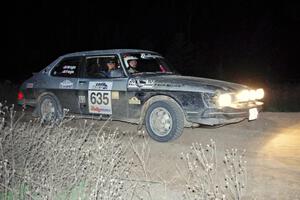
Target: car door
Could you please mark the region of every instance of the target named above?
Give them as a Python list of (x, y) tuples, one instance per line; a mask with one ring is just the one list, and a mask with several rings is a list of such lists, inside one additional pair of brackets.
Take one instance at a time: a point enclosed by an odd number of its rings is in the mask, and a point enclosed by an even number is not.
[(75, 113), (79, 113), (78, 94), (78, 77), (81, 70), (82, 60), (83, 62), (83, 57), (77, 56), (75, 57), (68, 57), (64, 58), (57, 64), (53, 68), (50, 73), (51, 79), (50, 77), (44, 85), (46, 90), (52, 92), (58, 98), (61, 105), (63, 109), (65, 108)]
[(81, 75), (78, 81), (79, 92), (78, 94), (79, 104), (80, 110), (82, 114), (95, 115), (95, 116), (102, 115), (110, 116), (114, 119), (121, 119), (127, 118), (128, 109), (125, 103), (127, 87), (126, 87), (128, 78), (124, 76), (118, 77), (107, 77), (107, 69), (106, 62), (110, 59), (114, 59), (118, 65), (119, 69), (121, 70), (119, 58), (117, 55), (99, 55), (95, 56), (87, 56), (84, 61), (83, 67), (81, 73)]

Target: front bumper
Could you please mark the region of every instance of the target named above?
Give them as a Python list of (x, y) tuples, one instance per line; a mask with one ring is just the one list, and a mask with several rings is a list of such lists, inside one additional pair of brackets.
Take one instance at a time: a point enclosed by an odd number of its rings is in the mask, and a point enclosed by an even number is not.
[(226, 107), (221, 109), (219, 108), (207, 108), (202, 110), (198, 112), (187, 112), (187, 121), (190, 122), (199, 124), (210, 125), (217, 125), (235, 123), (243, 120), (249, 118), (249, 110), (252, 108), (257, 108), (257, 112), (261, 111), (263, 103), (259, 102), (254, 102), (256, 103), (248, 104), (243, 107)]

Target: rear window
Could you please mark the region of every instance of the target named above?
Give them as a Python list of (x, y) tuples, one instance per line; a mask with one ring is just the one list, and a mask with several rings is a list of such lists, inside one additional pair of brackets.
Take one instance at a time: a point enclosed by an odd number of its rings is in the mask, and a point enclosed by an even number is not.
[(81, 62), (81, 58), (79, 57), (75, 57), (77, 58), (68, 58), (63, 60), (55, 66), (51, 73), (52, 76), (67, 77), (78, 77), (80, 62)]

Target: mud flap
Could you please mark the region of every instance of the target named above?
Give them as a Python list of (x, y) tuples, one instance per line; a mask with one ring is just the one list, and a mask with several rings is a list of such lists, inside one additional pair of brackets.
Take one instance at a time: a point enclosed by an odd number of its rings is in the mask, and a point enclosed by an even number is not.
[(36, 106), (33, 111), (32, 114), (32, 116), (36, 118), (40, 116), (39, 115), (38, 106)]

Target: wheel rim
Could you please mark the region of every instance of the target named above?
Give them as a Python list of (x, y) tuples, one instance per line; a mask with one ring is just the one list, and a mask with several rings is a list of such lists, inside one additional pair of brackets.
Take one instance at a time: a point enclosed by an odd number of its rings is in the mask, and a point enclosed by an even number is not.
[(55, 107), (53, 101), (50, 99), (45, 99), (41, 104), (41, 116), (43, 120), (50, 121), (54, 119), (55, 117)]
[(162, 107), (158, 107), (153, 110), (150, 115), (150, 125), (153, 132), (157, 135), (162, 137), (167, 135), (170, 133), (173, 124), (171, 115), (169, 112), (169, 111)]

